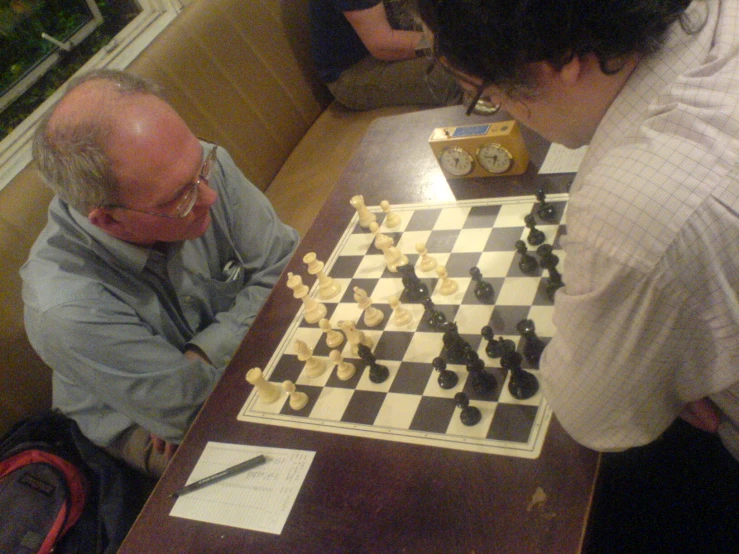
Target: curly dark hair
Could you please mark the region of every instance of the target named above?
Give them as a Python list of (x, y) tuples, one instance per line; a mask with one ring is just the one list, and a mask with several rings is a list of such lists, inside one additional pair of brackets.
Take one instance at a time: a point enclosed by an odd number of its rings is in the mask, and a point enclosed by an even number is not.
[(679, 20), (687, 32), (692, 25), (683, 15), (692, 0), (416, 0), (418, 12), (433, 36), (434, 52), (437, 59), (442, 58), (447, 66), (499, 87), (508, 94), (523, 93), (536, 87), (527, 69), (528, 63), (546, 61), (559, 70), (576, 56), (595, 54), (604, 73), (613, 74), (621, 70), (623, 57), (632, 53), (648, 54), (658, 50), (670, 25)]

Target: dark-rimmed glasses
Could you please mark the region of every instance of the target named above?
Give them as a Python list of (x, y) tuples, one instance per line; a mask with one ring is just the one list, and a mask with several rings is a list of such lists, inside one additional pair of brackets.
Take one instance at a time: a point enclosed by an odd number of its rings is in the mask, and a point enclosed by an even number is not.
[(160, 213), (119, 205), (107, 205), (106, 208), (117, 208), (169, 219), (182, 219), (188, 216), (192, 211), (197, 201), (199, 194), (199, 188), (202, 182), (208, 183), (211, 171), (216, 160), (217, 145), (214, 145), (209, 151), (202, 165), (196, 180), (184, 190), (171, 214)]
[[(476, 108), (477, 104), (481, 101), (484, 90), (491, 84), (484, 80), (478, 87), (474, 95), (465, 112), (465, 116), (470, 116)], [(489, 102), (492, 105), (486, 109), (485, 114), (490, 115), (497, 113), (501, 108), (501, 103), (496, 104)]]

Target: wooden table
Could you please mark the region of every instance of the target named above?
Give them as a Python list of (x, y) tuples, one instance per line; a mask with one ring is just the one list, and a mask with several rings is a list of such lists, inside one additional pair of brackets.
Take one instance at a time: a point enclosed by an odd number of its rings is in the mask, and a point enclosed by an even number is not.
[[(576, 444), (553, 418), (539, 459), (523, 459), (242, 422), (235, 419), (250, 390), (243, 376), (250, 367), (265, 367), (298, 308), (282, 277), (220, 382), (211, 395), (122, 546), (120, 553), (162, 552), (357, 553), (417, 552), (422, 553), (572, 553), (581, 551), (599, 463), (598, 454)], [(491, 117), (465, 117), (459, 106), (381, 118), (374, 122), (287, 269), (304, 275), (303, 255), (313, 250), (321, 260), (329, 256), (354, 212), (348, 201), (354, 194), (363, 194), (370, 204), (387, 198), (392, 203), (430, 202), (532, 194), (543, 184), (548, 192), (565, 192), (573, 175), (536, 176), (548, 146), (543, 139), (524, 131), (533, 160), (524, 176), (446, 182), (426, 142), (435, 127), (490, 121)], [(273, 535), (176, 518), (168, 515), (174, 501), (169, 495), (184, 484), (208, 441), (267, 446), (315, 451), (315, 458), (281, 535)], [(539, 487), (546, 495), (546, 503), (531, 506), (531, 499)]]

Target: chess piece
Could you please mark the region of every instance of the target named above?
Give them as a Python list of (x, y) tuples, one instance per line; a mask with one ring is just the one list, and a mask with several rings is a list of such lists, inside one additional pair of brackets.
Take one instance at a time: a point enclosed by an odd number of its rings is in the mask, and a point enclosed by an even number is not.
[(351, 346), (351, 350), (354, 355), (358, 355), (358, 346), (361, 344), (371, 348), (375, 345), (374, 344), (371, 338), (365, 335), (363, 331), (356, 329), (356, 322), (348, 320), (339, 322), (339, 326), (347, 337), (347, 339)]
[(384, 222), (386, 227), (393, 228), (399, 226), (401, 222), (400, 216), (392, 212), (390, 204), (387, 200), (383, 200), (380, 204), (381, 208), (385, 214), (385, 218)]
[(460, 392), (455, 395), (454, 400), (457, 406), (461, 408), (460, 417), (462, 423), (466, 426), (473, 426), (481, 421), (481, 413), (478, 408), (469, 405), (469, 399), (464, 392)]
[[(475, 351), (469, 350), (466, 357), (468, 358), (466, 366), (467, 370), (470, 375), (470, 381), (473, 391), (480, 396), (488, 396), (494, 393), (497, 388), (497, 381), (493, 375), (484, 371), (485, 367), (485, 363), (479, 357)], [(469, 354), (475, 355), (470, 357)]]
[(375, 222), (371, 222), (369, 225), (369, 229), (373, 234), (375, 236), (374, 243), (375, 248), (384, 252), (386, 248), (394, 245), (394, 240), (389, 236), (384, 234), (379, 231), (379, 225)]
[(462, 363), (466, 362), (465, 353), (472, 348), (460, 335), (456, 323), (452, 322), (447, 322), (443, 336), (442, 335), (444, 350), (447, 360), (452, 363)]
[(312, 351), (303, 340), (297, 339), (295, 342), (295, 349), (299, 360), (305, 363), (303, 370), (303, 373), (308, 377), (314, 378), (323, 374), (327, 367), (325, 361), (312, 355)]
[(289, 380), (285, 380), (283, 383), (283, 388), (289, 396), (289, 405), (292, 410), (299, 411), (307, 405), (309, 399), (306, 393), (296, 390), (295, 384)]
[(321, 329), (325, 334), (325, 338), (326, 344), (329, 348), (336, 348), (340, 346), (344, 341), (344, 335), (340, 332), (333, 329), (329, 320), (324, 318), (317, 323)]
[(404, 288), (403, 295), (406, 300), (410, 302), (418, 302), (429, 295), (428, 286), (420, 280), (416, 274), (413, 265), (409, 264), (398, 266), (397, 271), (403, 275), (401, 280)]
[(485, 349), (487, 355), (493, 359), (501, 357), (505, 352), (514, 351), (516, 347), (515, 343), (512, 340), (501, 337), (498, 340), (494, 339), (494, 335), (492, 327), (488, 326), (484, 326), (481, 331), (482, 337), (486, 339), (488, 342)]
[(545, 234), (535, 227), (536, 223), (535, 218), (532, 214), (529, 214), (524, 217), (524, 221), (527, 228), (529, 228), (529, 233), (527, 239), (528, 243), (533, 246), (537, 246), (541, 244), (545, 241)]
[(518, 265), (519, 269), (525, 274), (534, 274), (538, 269), (539, 265), (535, 257), (528, 254), (526, 244), (522, 239), (515, 242), (515, 247), (517, 251), (521, 256)]
[(314, 252), (308, 252), (303, 258), (303, 262), (307, 264), (308, 268), (307, 269), (309, 274), (317, 276), (318, 284), (318, 293), (320, 298), (324, 300), (332, 298), (341, 292), (341, 286), (323, 272), (324, 264), (323, 262), (318, 260)]
[(474, 294), (479, 301), (493, 301), (495, 292), (492, 285), (486, 281), (483, 280), (481, 272), (478, 267), (472, 267), (470, 270), (470, 274), (475, 282)]
[(260, 401), (265, 404), (271, 404), (278, 400), (281, 396), (282, 390), (279, 386), (266, 380), (260, 368), (256, 367), (249, 370), (246, 374), (246, 380), (255, 387)]
[(425, 243), (417, 243), (415, 248), (419, 256), (419, 261), (418, 266), (421, 271), (426, 272), (434, 270), (437, 266), (437, 260), (429, 255)]
[(552, 221), (556, 218), (557, 212), (555, 206), (547, 202), (546, 201), (545, 193), (543, 189), (540, 189), (536, 191), (536, 196), (539, 203), (536, 209), (537, 210), (537, 214), (542, 220), (547, 221)]
[(539, 388), (538, 379), (532, 374), (526, 371), (521, 368), (522, 357), (520, 353), (515, 351), (504, 354), (501, 358), (501, 367), (510, 372), (508, 388), (513, 397), (519, 400), (525, 400), (535, 395)]
[(288, 272), (287, 286), (293, 290), (293, 296), (302, 300), (304, 304), (304, 318), (307, 323), (317, 323), (320, 319), (324, 318), (327, 312), (326, 306), (309, 296), (308, 295), (308, 287), (302, 283), (302, 278), (298, 275)]
[(437, 274), (441, 280), (439, 287), (439, 293), (443, 296), (449, 296), (455, 293), (458, 289), (458, 282), (448, 277), (448, 273), (445, 266), (438, 266), (436, 269)]
[(385, 366), (377, 363), (376, 359), (370, 348), (363, 344), (358, 344), (358, 354), (363, 361), (369, 365), (369, 377), (370, 381), (378, 385), (388, 379), (389, 375), (389, 369)]
[(400, 251), (400, 249), (392, 245), (382, 250), (383, 251), (388, 270), (393, 273), (397, 272), (399, 266), (408, 265), (408, 257)]
[(393, 311), (392, 321), (395, 326), (401, 327), (406, 325), (412, 321), (412, 316), (409, 310), (402, 306), (397, 296), (392, 296), (389, 300), (389, 304)]
[(517, 329), (524, 341), (524, 346), (523, 351), (524, 355), (529, 362), (534, 365), (538, 364), (541, 355), (545, 347), (545, 343), (536, 335), (534, 322), (530, 319), (523, 319), (517, 323)]
[(453, 371), (447, 369), (446, 361), (441, 357), (436, 357), (432, 362), (434, 369), (440, 373), (437, 380), (439, 387), (446, 390), (454, 388), (458, 382), (458, 375)]
[(374, 327), (380, 324), (384, 318), (384, 313), (380, 310), (372, 306), (372, 299), (368, 297), (366, 291), (357, 286), (353, 287), (354, 295), (354, 299), (363, 311), (363, 317), (365, 325), (369, 327)]
[(345, 361), (339, 350), (332, 350), (329, 354), (329, 359), (335, 364), (337, 364), (337, 377), (344, 382), (352, 378), (356, 371), (356, 367), (352, 363)]
[(540, 257), (539, 263), (542, 268), (547, 270), (549, 275), (545, 290), (548, 298), (553, 301), (555, 293), (558, 289), (564, 286), (561, 275), (556, 268), (559, 261), (558, 255), (553, 254), (551, 245), (543, 244), (537, 249), (537, 253)]
[(362, 228), (368, 228), (371, 222), (376, 222), (376, 215), (373, 213), (366, 207), (364, 199), (362, 195), (356, 195), (351, 198), (350, 203), (357, 211), (359, 219), (359, 223)]
[(446, 314), (436, 309), (434, 303), (431, 298), (427, 297), (423, 299), (422, 303), (425, 309), (423, 317), (424, 321), (433, 329), (440, 331), (445, 330), (445, 326), (447, 322)]

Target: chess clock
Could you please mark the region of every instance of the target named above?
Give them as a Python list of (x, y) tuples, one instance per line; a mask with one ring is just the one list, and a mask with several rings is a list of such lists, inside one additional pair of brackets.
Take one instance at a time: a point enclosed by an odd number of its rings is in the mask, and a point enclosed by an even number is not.
[(518, 123), (512, 120), (489, 123), (452, 127), (435, 128), (429, 139), (429, 143), (444, 174), (449, 178), (487, 177), (517, 175), (525, 172), (530, 159)]

